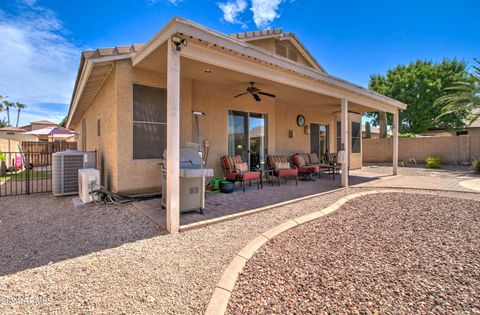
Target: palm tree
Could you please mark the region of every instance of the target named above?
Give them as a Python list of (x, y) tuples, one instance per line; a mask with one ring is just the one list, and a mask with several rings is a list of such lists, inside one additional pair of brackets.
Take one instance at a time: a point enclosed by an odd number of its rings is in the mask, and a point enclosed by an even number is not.
[(470, 125), (475, 121), (480, 118), (480, 59), (474, 59), (477, 65), (472, 65), (473, 73), (471, 73), (466, 81), (454, 83), (451, 87), (444, 89), (452, 93), (439, 97), (435, 103), (438, 105), (442, 106), (441, 114), (439, 117), (450, 114), (461, 114), (466, 112), (470, 114), (469, 125)]
[(5, 99), (2, 103), (5, 108), (7, 112), (7, 126), (11, 126), (10, 121), (10, 108), (14, 108), (15, 107), (15, 103), (13, 102), (11, 102)]
[(26, 105), (22, 103), (17, 102), (16, 101), (15, 106), (17, 109), (17, 114), (16, 127), (18, 128), (20, 113), (22, 109), (26, 108)]

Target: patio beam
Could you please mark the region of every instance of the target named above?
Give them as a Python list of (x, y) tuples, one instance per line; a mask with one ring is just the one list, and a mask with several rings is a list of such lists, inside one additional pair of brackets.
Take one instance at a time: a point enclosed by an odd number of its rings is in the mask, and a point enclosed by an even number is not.
[(343, 149), (345, 153), (345, 161), (341, 165), (342, 172), (341, 177), (341, 187), (348, 187), (348, 183), (349, 161), (349, 126), (348, 103), (348, 99), (344, 98), (341, 101), (341, 138), (343, 146)]
[(180, 55), (171, 40), (168, 40), (167, 49), (167, 156), (166, 169), (167, 173), (166, 202), (166, 227), (169, 233), (175, 233), (179, 231), (180, 211), (180, 199), (179, 195), (180, 191), (179, 168), (180, 152)]
[(393, 175), (397, 175), (398, 167), (398, 145), (399, 121), (399, 111), (397, 110), (393, 115), (393, 123), (392, 127), (393, 139), (393, 152), (392, 156), (393, 168)]

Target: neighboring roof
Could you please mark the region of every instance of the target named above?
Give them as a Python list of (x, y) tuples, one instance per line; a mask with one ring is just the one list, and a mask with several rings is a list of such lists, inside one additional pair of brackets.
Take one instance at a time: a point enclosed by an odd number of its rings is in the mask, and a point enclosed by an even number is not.
[[(468, 125), (468, 120), (466, 123), (466, 127), (469, 128), (480, 128), (480, 118), (479, 118), (470, 125)], [(474, 115), (480, 113), (480, 109), (479, 110), (475, 110), (471, 113)]]
[(57, 125), (57, 123), (46, 120), (41, 120), (37, 121), (31, 122), (32, 126), (33, 124), (40, 125)]
[(309, 61), (313, 67), (326, 73), (325, 69), (321, 66), (315, 58), (297, 37), (294, 33), (290, 32), (284, 33), (281, 28), (276, 28), (278, 29), (260, 30), (248, 32), (244, 32), (229, 34), (229, 36), (238, 39), (245, 41), (250, 41), (271, 38), (278, 38), (281, 40), (290, 40), (308, 62)]
[(25, 132), (25, 130), (21, 128), (9, 127), (2, 127), (1, 129), (0, 127), (0, 131), (4, 131), (9, 132), (7, 131), (14, 132)]
[(68, 135), (72, 136), (76, 133), (66, 128), (59, 126), (57, 127), (48, 127), (35, 130), (26, 132), (23, 134), (30, 135), (35, 135), (40, 136), (49, 135), (47, 136), (54, 135)]

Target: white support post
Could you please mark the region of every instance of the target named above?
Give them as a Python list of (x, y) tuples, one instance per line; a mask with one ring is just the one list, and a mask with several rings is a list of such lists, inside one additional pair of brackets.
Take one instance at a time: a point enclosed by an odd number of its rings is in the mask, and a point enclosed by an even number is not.
[(344, 187), (348, 187), (349, 158), (350, 151), (349, 140), (349, 133), (348, 104), (348, 100), (345, 98), (341, 100), (341, 139), (345, 153), (345, 162), (342, 163), (341, 186)]
[(393, 152), (392, 156), (393, 168), (393, 175), (397, 175), (398, 163), (398, 142), (399, 122), (399, 111), (397, 110), (393, 115), (393, 123), (392, 127), (393, 139)]
[(180, 181), (179, 177), (180, 143), (180, 55), (169, 38), (167, 49), (167, 158), (166, 169), (167, 173), (166, 202), (166, 227), (169, 233), (175, 233), (179, 231), (180, 211)]

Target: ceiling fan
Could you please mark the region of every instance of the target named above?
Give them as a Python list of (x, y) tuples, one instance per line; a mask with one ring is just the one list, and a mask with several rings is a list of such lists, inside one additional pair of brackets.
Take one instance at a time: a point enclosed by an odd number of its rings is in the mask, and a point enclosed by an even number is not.
[(259, 101), (261, 101), (259, 94), (274, 98), (276, 96), (273, 94), (267, 93), (262, 91), (254, 86), (255, 82), (250, 82), (250, 85), (252, 86), (247, 87), (246, 92), (244, 92), (238, 95), (234, 96), (234, 98), (235, 98), (248, 94), (252, 95), (254, 99), (258, 102)]

